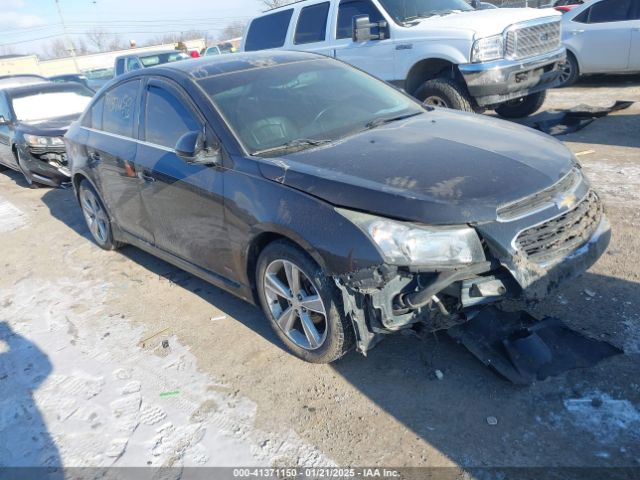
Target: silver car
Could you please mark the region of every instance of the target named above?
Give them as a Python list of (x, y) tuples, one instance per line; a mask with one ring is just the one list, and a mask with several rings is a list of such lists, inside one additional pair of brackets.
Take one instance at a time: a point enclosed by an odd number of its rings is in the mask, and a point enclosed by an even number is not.
[(640, 0), (591, 0), (572, 9), (563, 15), (562, 35), (563, 43), (567, 50), (567, 60), (563, 67), (561, 78), (564, 86), (572, 84), (582, 75), (600, 73), (625, 73), (640, 72)]

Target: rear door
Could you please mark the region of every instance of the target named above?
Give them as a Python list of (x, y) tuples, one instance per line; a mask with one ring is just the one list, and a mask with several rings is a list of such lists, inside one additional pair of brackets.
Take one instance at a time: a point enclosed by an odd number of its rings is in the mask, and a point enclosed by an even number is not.
[(334, 51), (330, 42), (327, 42), (330, 34), (330, 27), (329, 16), (331, 4), (329, 1), (326, 1), (304, 6), (300, 9), (296, 18), (291, 37), (291, 48), (301, 50), (313, 52), (329, 56), (334, 56)]
[[(168, 80), (153, 78), (146, 84), (143, 110), (141, 140), (137, 155), (137, 165), (141, 168), (140, 175), (144, 180), (141, 191), (143, 201), (152, 224), (155, 243), (157, 247), (210, 272), (222, 274), (228, 242), (224, 225), (223, 179), (225, 170), (215, 167), (187, 163), (176, 154), (174, 147), (181, 136), (192, 131), (206, 131), (204, 118), (188, 96), (181, 87)], [(206, 133), (209, 144), (216, 141), (211, 131)]]
[(353, 17), (360, 15), (368, 15), (372, 23), (387, 21), (375, 4), (369, 0), (341, 0), (337, 6), (338, 11), (332, 15), (334, 19), (332, 33), (335, 37), (334, 48), (335, 57), (359, 68), (386, 81), (396, 80), (395, 75), (395, 58), (396, 54), (395, 43), (389, 36), (390, 28), (373, 28), (371, 33), (384, 35), (384, 39), (376, 39), (363, 42), (354, 42), (352, 38), (353, 32)]
[[(9, 124), (0, 125), (0, 163), (15, 168), (16, 164), (14, 156), (11, 147), (11, 139), (13, 126)], [(12, 121), (12, 116), (8, 101), (5, 94), (0, 91), (0, 116), (4, 117), (7, 121)]]
[(135, 79), (117, 85), (105, 92), (92, 106), (90, 115), (85, 116), (91, 121), (90, 126), (85, 126), (91, 133), (87, 142), (88, 161), (98, 173), (99, 188), (108, 210), (119, 226), (128, 233), (148, 243), (153, 244), (153, 238), (147, 213), (144, 209), (140, 193), (140, 185), (142, 181), (139, 175), (140, 170), (135, 163), (138, 146), (139, 106), (141, 95), (141, 80)]
[(632, 17), (636, 0), (601, 0), (580, 13), (568, 24), (568, 33), (567, 44), (577, 52), (580, 65), (581, 73), (593, 73), (622, 72), (628, 69), (630, 54), (632, 34), (632, 28), (636, 22)]

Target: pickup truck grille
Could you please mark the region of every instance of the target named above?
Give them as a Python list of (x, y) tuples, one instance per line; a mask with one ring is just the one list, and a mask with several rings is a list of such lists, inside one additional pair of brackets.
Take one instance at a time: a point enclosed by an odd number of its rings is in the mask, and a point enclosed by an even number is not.
[(529, 23), (515, 24), (507, 30), (505, 49), (506, 58), (521, 59), (544, 54), (555, 50), (559, 48), (561, 44), (561, 21), (554, 19), (549, 21), (538, 22), (534, 24)]
[(596, 194), (592, 190), (575, 208), (562, 215), (536, 226), (522, 231), (516, 238), (516, 247), (526, 255), (529, 260), (539, 264), (548, 264), (567, 255), (587, 242), (599, 224), (603, 210), (602, 204)]

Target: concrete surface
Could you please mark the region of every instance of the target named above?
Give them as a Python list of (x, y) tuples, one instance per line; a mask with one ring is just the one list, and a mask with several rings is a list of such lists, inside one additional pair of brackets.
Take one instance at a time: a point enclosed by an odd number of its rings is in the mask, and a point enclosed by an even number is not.
[[(232, 441), (241, 441), (264, 454), (252, 456), (256, 463), (303, 464), (307, 462), (370, 466), (587, 466), (640, 466), (640, 168), (640, 103), (595, 122), (581, 131), (561, 138), (578, 156), (594, 185), (605, 199), (614, 234), (609, 250), (589, 272), (531, 310), (536, 316), (556, 315), (590, 336), (607, 340), (626, 351), (588, 370), (577, 370), (522, 389), (507, 383), (442, 334), (423, 340), (399, 335), (386, 339), (365, 358), (354, 352), (332, 365), (308, 365), (287, 354), (257, 309), (131, 246), (112, 254), (94, 246), (70, 190), (28, 189), (19, 174), (0, 173), (0, 235), (2, 274), (0, 278), (0, 319), (25, 335), (56, 364), (52, 376), (82, 377), (83, 358), (96, 359), (95, 341), (113, 329), (119, 331), (117, 348), (123, 353), (115, 360), (124, 362), (127, 350), (142, 363), (144, 358), (171, 355), (189, 359), (193, 375), (171, 377), (171, 369), (158, 373), (162, 386), (153, 391), (154, 371), (135, 378), (153, 396), (163, 388), (186, 391), (206, 382), (220, 396), (208, 411), (220, 411), (245, 427), (243, 436), (226, 429)], [(640, 100), (640, 77), (591, 78), (571, 88), (551, 92), (544, 109), (572, 107), (580, 103), (605, 106), (616, 100)], [(38, 401), (38, 390), (51, 388), (51, 376), (34, 391), (34, 406), (43, 415), (45, 426), (63, 461), (92, 462), (89, 452), (78, 456), (79, 440), (69, 437), (65, 425), (78, 415), (60, 416), (59, 405)], [(74, 365), (55, 363), (64, 345), (50, 345), (41, 331), (37, 335), (29, 319), (38, 318), (46, 311), (54, 325), (62, 316), (77, 326), (63, 328), (77, 350)], [(152, 456), (151, 438), (138, 438), (137, 455), (129, 455), (127, 464), (145, 465)], [(252, 405), (248, 417), (214, 405), (235, 400)], [(204, 429), (221, 430), (221, 416), (213, 423), (207, 415), (196, 419)], [(177, 457), (161, 456), (159, 461), (188, 462), (177, 451)], [(11, 388), (12, 378), (0, 378), (0, 391)], [(100, 464), (120, 464), (118, 455)], [(268, 449), (269, 442), (288, 447)], [(160, 345), (165, 338), (171, 343), (167, 350)], [(172, 377), (186, 384), (172, 384)], [(436, 369), (444, 374), (437, 380)]]

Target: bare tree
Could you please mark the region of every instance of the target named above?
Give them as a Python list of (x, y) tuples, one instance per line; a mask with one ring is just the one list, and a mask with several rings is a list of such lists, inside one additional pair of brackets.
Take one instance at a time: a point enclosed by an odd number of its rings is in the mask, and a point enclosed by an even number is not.
[(292, 3), (296, 0), (257, 0), (264, 5), (269, 9), (277, 8)]
[(86, 43), (83, 38), (74, 39), (70, 38), (57, 37), (48, 43), (43, 49), (44, 57), (51, 59), (69, 57), (75, 55), (84, 55), (90, 53), (90, 51)]
[(91, 46), (95, 48), (99, 52), (104, 52), (108, 48), (112, 35), (107, 31), (99, 27), (94, 28), (94, 29), (87, 31), (85, 35), (87, 40)]
[(246, 23), (241, 21), (237, 21), (228, 25), (219, 33), (218, 38), (219, 41), (224, 41), (239, 37), (243, 35)]
[(109, 42), (107, 46), (107, 51), (123, 50), (124, 49), (128, 48), (128, 43), (118, 36), (113, 36)]

